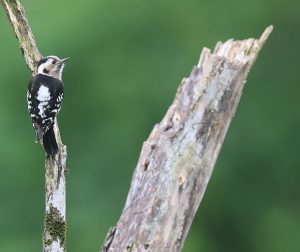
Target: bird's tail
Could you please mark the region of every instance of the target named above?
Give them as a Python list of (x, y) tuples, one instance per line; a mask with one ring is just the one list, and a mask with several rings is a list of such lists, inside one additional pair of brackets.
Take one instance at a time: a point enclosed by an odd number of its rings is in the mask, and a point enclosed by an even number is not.
[(53, 126), (44, 134), (43, 139), (43, 144), (46, 154), (47, 158), (52, 157), (52, 159), (54, 159), (56, 154), (57, 154), (58, 150), (58, 146), (56, 140), (53, 128)]

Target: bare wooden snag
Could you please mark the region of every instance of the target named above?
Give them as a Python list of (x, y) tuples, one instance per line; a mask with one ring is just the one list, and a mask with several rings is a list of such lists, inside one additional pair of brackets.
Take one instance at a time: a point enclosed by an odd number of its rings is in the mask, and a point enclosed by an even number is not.
[(161, 122), (155, 126), (146, 142), (144, 142), (138, 163), (133, 176), (126, 203), (121, 216), (115, 227), (110, 230), (100, 252), (132, 252), (136, 251), (167, 252), (181, 251), (186, 237), (196, 212), (203, 196), (228, 128), (239, 102), (247, 75), (261, 48), (266, 41), (272, 30), (272, 25), (265, 30), (260, 39), (250, 39), (239, 41), (231, 39), (224, 43), (219, 42), (213, 53), (205, 47), (202, 51), (198, 65), (194, 67), (189, 77), (182, 80), (174, 100)]

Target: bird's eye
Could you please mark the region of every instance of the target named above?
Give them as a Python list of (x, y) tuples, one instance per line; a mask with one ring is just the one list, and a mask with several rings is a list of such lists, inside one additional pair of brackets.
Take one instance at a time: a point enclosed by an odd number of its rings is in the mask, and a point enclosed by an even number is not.
[(56, 60), (54, 60), (53, 59), (52, 64), (56, 64)]
[(48, 74), (49, 72), (45, 67), (43, 70), (44, 73)]

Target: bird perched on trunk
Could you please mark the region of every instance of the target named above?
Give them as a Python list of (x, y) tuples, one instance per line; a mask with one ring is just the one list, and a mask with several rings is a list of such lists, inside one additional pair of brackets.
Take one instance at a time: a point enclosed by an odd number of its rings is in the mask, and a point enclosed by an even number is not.
[(56, 56), (48, 56), (40, 60), (37, 65), (37, 74), (32, 77), (29, 84), (27, 95), (28, 108), (36, 134), (36, 142), (43, 144), (47, 158), (51, 157), (54, 158), (58, 150), (58, 146), (56, 140), (53, 128), (55, 119), (61, 107), (61, 105), (64, 95), (64, 86), (62, 80), (62, 73), (65, 63), (68, 58), (60, 59)]

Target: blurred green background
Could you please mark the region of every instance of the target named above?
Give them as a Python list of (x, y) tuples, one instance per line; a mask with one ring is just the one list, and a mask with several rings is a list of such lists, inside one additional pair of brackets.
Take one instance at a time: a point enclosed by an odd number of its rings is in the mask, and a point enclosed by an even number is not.
[[(175, 1), (167, 0), (153, 1), (129, 0), (43, 1), (23, 0), (24, 7), (42, 55), (57, 55), (61, 57), (72, 57), (64, 71), (65, 93), (64, 104), (59, 116), (59, 123), (64, 143), (68, 146), (67, 208), (68, 226), (68, 250), (72, 252), (98, 251), (110, 226), (115, 224), (122, 210), (141, 146), (155, 124), (160, 121), (171, 102), (182, 78), (188, 75), (196, 63), (203, 46), (213, 48), (218, 40), (224, 41), (232, 37), (240, 39), (259, 36), (267, 25), (273, 24), (275, 29), (251, 71), (236, 115), (230, 128), (209, 185), (184, 247), (183, 252), (253, 251), (258, 252), (300, 252), (300, 187), (299, 183), (300, 171), (299, 139), (300, 117), (299, 81), (300, 1), (259, 0), (247, 1), (197, 0)], [(27, 252), (40, 251), (43, 226), (44, 194), (44, 155), (40, 146), (34, 144), (34, 134), (27, 110), (26, 98), (27, 84), (30, 77), (11, 27), (2, 9), (0, 13), (0, 140), (0, 251), (15, 252)]]

